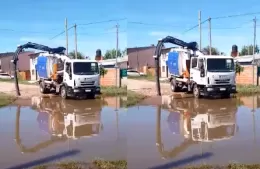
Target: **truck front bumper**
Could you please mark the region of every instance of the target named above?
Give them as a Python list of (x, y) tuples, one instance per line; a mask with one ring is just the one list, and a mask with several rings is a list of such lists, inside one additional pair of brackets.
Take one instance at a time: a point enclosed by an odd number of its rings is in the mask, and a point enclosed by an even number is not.
[(100, 87), (98, 86), (94, 86), (92, 87), (84, 87), (76, 88), (72, 89), (71, 87), (71, 90), (68, 92), (72, 95), (84, 95), (96, 93), (94, 94), (100, 94)]
[(211, 86), (205, 87), (203, 93), (204, 91), (205, 95), (212, 95), (227, 94), (231, 94), (236, 93), (236, 86), (234, 85), (230, 85), (226, 86)]

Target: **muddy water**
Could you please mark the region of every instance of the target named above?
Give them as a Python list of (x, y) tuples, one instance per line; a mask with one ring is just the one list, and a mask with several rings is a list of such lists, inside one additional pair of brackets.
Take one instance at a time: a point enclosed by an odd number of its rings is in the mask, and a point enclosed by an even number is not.
[[(165, 168), (174, 167), (178, 164), (182, 166), (190, 164), (200, 164), (204, 163), (213, 164), (225, 164), (233, 161), (244, 163), (254, 163), (259, 162), (260, 156), (260, 147), (259, 116), (260, 98), (259, 96), (230, 99), (208, 100), (181, 99), (175, 100), (167, 99), (151, 99), (137, 106), (126, 109), (120, 108), (120, 99), (108, 98), (100, 100), (82, 101), (73, 101), (75, 100), (62, 101), (58, 98), (48, 99), (44, 99), (34, 98), (28, 102), (19, 102), (20, 106), (14, 105), (0, 109), (0, 160), (1, 168), (8, 168), (48, 157), (71, 150), (76, 151), (76, 153), (58, 158), (50, 158), (55, 161), (67, 159), (81, 161), (89, 161), (95, 158), (102, 158), (110, 160), (121, 159), (127, 159), (128, 163), (128, 168), (141, 169), (156, 167), (168, 164)], [(50, 160), (46, 162), (54, 162)]]
[[(127, 134), (127, 156), (129, 168), (155, 168), (164, 165), (164, 168), (175, 167), (179, 164), (183, 165), (194, 164), (201, 164), (205, 163), (212, 164), (226, 164), (233, 161), (244, 163), (255, 163), (259, 162), (260, 156), (260, 131), (259, 118), (260, 110), (256, 107), (260, 107), (260, 99), (256, 96), (254, 97), (245, 97), (237, 99), (207, 100), (181, 99), (172, 101), (164, 101), (164, 106), (147, 106), (147, 102), (143, 106), (128, 108), (127, 118), (129, 126)], [(197, 156), (197, 158), (190, 158), (193, 156)], [(154, 105), (160, 105), (154, 102)]]
[(23, 101), (17, 105), (10, 106), (0, 109), (0, 168), (8, 168), (30, 163), (39, 160), (69, 151), (77, 152), (56, 159), (52, 158), (53, 161), (44, 161), (47, 162), (53, 162), (59, 160), (65, 160), (90, 161), (96, 158), (101, 158), (113, 160), (120, 159), (126, 159), (126, 135), (124, 132), (125, 128), (121, 127), (125, 117), (126, 110), (120, 107), (120, 98), (107, 98), (99, 100), (77, 101), (72, 100), (62, 101), (58, 98), (32, 98), (32, 100)]

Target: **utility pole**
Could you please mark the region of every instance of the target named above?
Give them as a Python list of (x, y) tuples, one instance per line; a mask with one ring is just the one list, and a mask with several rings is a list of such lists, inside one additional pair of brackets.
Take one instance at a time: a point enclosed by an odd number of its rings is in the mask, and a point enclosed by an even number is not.
[(118, 59), (117, 61), (118, 57), (118, 29), (119, 27), (117, 23), (116, 25), (116, 61), (115, 65), (116, 69), (116, 85), (118, 88), (118, 82), (117, 84), (118, 80), (118, 71), (117, 73), (118, 69)]
[(253, 85), (255, 85), (254, 81), (255, 79), (255, 70), (254, 72), (255, 66), (254, 67), (255, 62), (254, 64), (255, 60), (255, 54), (256, 40), (256, 16), (253, 20), (254, 24), (254, 37), (253, 52)]
[(209, 52), (211, 56), (212, 54), (212, 45), (211, 32), (211, 18), (208, 19), (209, 23)]
[(202, 36), (201, 23), (201, 11), (199, 11), (199, 29), (200, 39), (200, 43), (199, 48), (201, 51), (202, 45)]
[(75, 31), (75, 59), (79, 58), (77, 56), (78, 51), (77, 53), (77, 27), (76, 23), (74, 27)]
[(66, 54), (68, 57), (68, 27), (66, 26), (68, 26), (67, 22), (67, 18), (65, 18), (65, 25), (66, 39)]

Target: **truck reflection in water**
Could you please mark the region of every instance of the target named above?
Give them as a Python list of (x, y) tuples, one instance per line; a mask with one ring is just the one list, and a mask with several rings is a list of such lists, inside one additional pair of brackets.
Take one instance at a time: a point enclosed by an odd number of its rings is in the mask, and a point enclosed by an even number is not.
[(169, 151), (165, 151), (161, 139), (161, 109), (160, 105), (157, 109), (157, 144), (158, 150), (163, 158), (173, 158), (185, 150), (192, 145), (201, 142), (210, 142), (223, 140), (232, 138), (238, 130), (238, 126), (236, 126), (236, 120), (237, 104), (235, 99), (215, 100), (208, 100), (186, 99), (182, 99), (180, 100), (176, 100), (167, 106), (171, 113), (169, 115), (167, 121), (171, 133), (176, 134), (180, 134), (184, 136), (184, 140), (180, 146), (175, 147)]
[(41, 143), (31, 148), (26, 148), (22, 143), (20, 137), (20, 106), (17, 107), (16, 128), (16, 142), (20, 148), (22, 153), (36, 152), (56, 142), (65, 141), (69, 139), (78, 139), (84, 137), (90, 137), (98, 135), (103, 129), (103, 126), (101, 122), (101, 113), (103, 104), (101, 100), (82, 101), (72, 100), (62, 100), (58, 98), (51, 98), (53, 99), (45, 98), (33, 98), (32, 101), (33, 108), (39, 113), (37, 117), (37, 121), (39, 125), (40, 130), (49, 134), (50, 136), (50, 140)]

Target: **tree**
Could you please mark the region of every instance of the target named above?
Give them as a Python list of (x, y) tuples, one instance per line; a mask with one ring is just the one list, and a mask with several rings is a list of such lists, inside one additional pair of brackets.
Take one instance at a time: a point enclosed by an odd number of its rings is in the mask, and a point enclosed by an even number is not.
[[(243, 46), (240, 53), (238, 54), (241, 56), (249, 55), (253, 55), (253, 45), (246, 45), (248, 46)], [(259, 47), (257, 44), (255, 48), (255, 53), (259, 53)]]
[[(77, 59), (86, 59), (86, 58), (83, 53), (79, 52), (77, 52)], [(69, 58), (70, 57), (74, 59), (76, 58), (75, 53), (75, 49), (73, 52), (72, 50), (69, 54)]]
[[(116, 58), (116, 49), (110, 49), (112, 50), (107, 50), (104, 56), (104, 59), (112, 59)], [(118, 57), (123, 57), (123, 52), (119, 49), (117, 53)]]
[[(211, 47), (211, 54), (214, 55), (220, 55), (220, 53), (218, 49), (213, 47)], [(204, 54), (209, 55), (210, 53), (210, 47), (208, 46), (204, 48), (203, 47), (202, 51)]]

